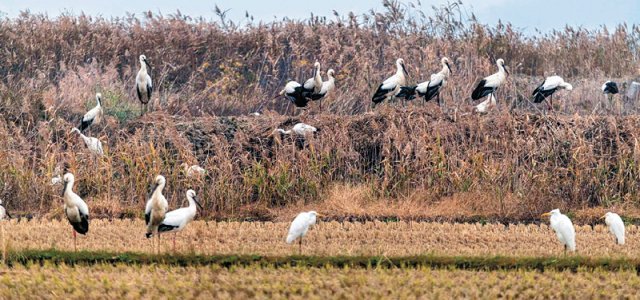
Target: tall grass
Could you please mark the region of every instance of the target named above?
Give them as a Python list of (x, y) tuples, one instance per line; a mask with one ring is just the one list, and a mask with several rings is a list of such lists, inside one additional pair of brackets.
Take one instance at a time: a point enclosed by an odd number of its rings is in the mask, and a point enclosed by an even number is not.
[[(638, 73), (640, 26), (634, 24), (596, 30), (570, 28), (528, 36), (506, 23), (491, 27), (478, 23), (455, 2), (443, 7), (405, 6), (391, 0), (382, 12), (292, 21), (238, 25), (225, 20), (213, 22), (177, 14), (109, 19), (66, 15), (55, 18), (25, 13), (16, 18), (0, 20), (0, 115), (0, 195), (11, 209), (37, 214), (59, 206), (59, 188), (47, 185), (52, 175), (64, 165), (76, 175), (79, 193), (88, 200), (94, 213), (105, 216), (138, 216), (152, 178), (161, 172), (170, 182), (166, 193), (173, 204), (183, 203), (185, 189), (195, 187), (209, 215), (266, 218), (271, 208), (317, 201), (336, 186), (367, 186), (370, 197), (436, 202), (447, 196), (485, 194), (501, 203), (504, 214), (518, 210), (520, 217), (553, 207), (573, 208), (598, 205), (632, 205), (638, 194), (637, 117), (592, 116), (593, 107), (602, 99), (598, 88), (605, 79), (629, 79)], [(368, 115), (371, 94), (381, 80), (393, 72), (393, 62), (398, 56), (407, 60), (412, 82), (424, 80), (439, 67), (439, 57), (447, 55), (454, 61), (454, 74), (443, 93), (447, 105), (442, 113), (432, 105), (411, 104), (407, 110), (384, 106)], [(337, 90), (325, 103), (325, 111), (291, 118), (279, 115), (289, 112), (286, 100), (272, 98), (288, 79), (305, 80), (315, 60), (337, 71)], [(512, 77), (498, 95), (504, 112), (484, 117), (471, 116), (455, 118), (454, 108), (464, 112), (475, 79), (495, 71), (494, 60), (502, 56), (511, 67)], [(104, 142), (106, 155), (98, 160), (90, 156), (70, 130), (93, 103), (93, 94), (99, 90), (105, 97), (106, 120), (89, 131)], [(560, 115), (543, 116), (527, 101), (529, 93), (544, 76), (557, 73), (576, 86), (573, 92), (560, 92)], [(154, 112), (141, 118), (133, 87), (139, 53), (150, 58), (156, 90), (152, 105)], [(324, 129), (300, 151), (292, 140), (271, 134), (277, 126), (290, 126), (301, 120)], [(181, 162), (198, 163), (210, 171), (205, 178), (188, 179), (180, 167)], [(638, 112), (635, 102), (623, 101), (626, 115)], [(241, 116), (256, 109), (267, 113), (257, 118)]]

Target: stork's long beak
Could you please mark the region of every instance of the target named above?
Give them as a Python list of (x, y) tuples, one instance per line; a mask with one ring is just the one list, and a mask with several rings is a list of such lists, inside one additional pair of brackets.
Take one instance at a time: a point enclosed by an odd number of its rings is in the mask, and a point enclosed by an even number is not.
[(65, 193), (68, 182), (67, 182), (63, 180), (64, 184), (63, 183), (63, 188), (61, 194), (62, 197), (64, 197), (64, 193)]
[(204, 209), (197, 199), (196, 197), (193, 197), (194, 202), (198, 205), (198, 208), (199, 206), (201, 210), (205, 210)]
[(447, 62), (445, 63), (450, 72), (452, 72), (452, 68), (451, 68), (449, 63)]
[(406, 76), (408, 76), (408, 73), (404, 64), (401, 64), (403, 71)]
[(153, 194), (158, 186), (157, 183), (154, 182), (151, 186), (151, 194)]
[(548, 212), (544, 213), (540, 216), (543, 217), (549, 216), (552, 215)]
[(147, 59), (144, 60), (144, 61), (148, 68), (151, 69), (152, 68), (149, 63)]
[(508, 68), (505, 64), (504, 66), (503, 66), (507, 75), (510, 75)]

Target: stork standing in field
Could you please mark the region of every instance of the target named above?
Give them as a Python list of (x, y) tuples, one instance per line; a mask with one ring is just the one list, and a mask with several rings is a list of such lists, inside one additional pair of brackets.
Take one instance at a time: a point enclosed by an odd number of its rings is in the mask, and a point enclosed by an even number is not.
[[(550, 76), (545, 79), (533, 92), (534, 100), (535, 103), (540, 103), (547, 100), (548, 109), (551, 110), (553, 107), (553, 95), (557, 90), (561, 89), (565, 89), (571, 91), (573, 88), (571, 84), (567, 83), (559, 76)], [(549, 98), (549, 100), (546, 99)]]
[(73, 191), (74, 179), (75, 181), (74, 175), (70, 173), (66, 173), (63, 177), (64, 183), (63, 195), (64, 201), (64, 211), (67, 218), (73, 228), (74, 250), (77, 250), (76, 236), (76, 232), (85, 235), (89, 229), (89, 210), (87, 204)]
[(2, 205), (3, 203), (3, 202), (0, 198), (0, 220), (3, 220), (7, 218), (12, 218), (11, 216)]
[(103, 110), (101, 102), (102, 98), (102, 97), (101, 93), (96, 93), (96, 101), (97, 103), (95, 107), (90, 110), (84, 115), (80, 125), (79, 130), (82, 132), (94, 123), (99, 123), (101, 119), (103, 114)]
[(94, 154), (99, 156), (103, 155), (103, 150), (101, 141), (99, 139), (92, 137), (88, 137), (83, 134), (78, 128), (73, 128), (71, 132), (77, 132), (80, 136), (84, 142), (87, 148)]
[(136, 77), (136, 90), (138, 98), (141, 104), (141, 116), (148, 108), (148, 104), (151, 99), (153, 88), (152, 80), (147, 70), (147, 66), (150, 70), (151, 68), (145, 55), (140, 55), (139, 60), (141, 65)]
[(299, 248), (300, 254), (302, 251), (302, 240), (312, 226), (316, 224), (316, 218), (323, 216), (314, 211), (307, 212), (303, 212), (297, 215), (295, 219), (292, 222), (287, 236), (286, 241), (289, 244), (293, 243), (296, 239), (299, 239)]
[(491, 75), (482, 79), (478, 84), (472, 93), (472, 100), (478, 100), (484, 97), (489, 96), (485, 101), (476, 106), (476, 110), (480, 112), (481, 105), (485, 110), (492, 106), (496, 106), (496, 99), (494, 94), (499, 87), (505, 82), (507, 77), (509, 74), (508, 69), (504, 62), (501, 58), (496, 61), (498, 68), (498, 72)]
[[(154, 234), (157, 236), (159, 226), (164, 221), (166, 213), (168, 209), (168, 203), (162, 192), (166, 183), (165, 176), (159, 175), (154, 179), (154, 185), (152, 188), (152, 194), (146, 204), (145, 211), (145, 223), (147, 228), (145, 237), (149, 238)], [(158, 245), (159, 243), (159, 236), (158, 238)]]
[(611, 212), (608, 212), (600, 219), (604, 219), (606, 224), (609, 228), (610, 232), (614, 235), (615, 242), (620, 245), (625, 245), (625, 227), (624, 223), (619, 215)]
[(438, 105), (441, 105), (440, 96), (440, 89), (446, 85), (446, 81), (450, 75), (451, 71), (448, 58), (444, 56), (441, 60), (442, 68), (440, 72), (431, 75), (429, 81), (423, 82), (415, 86), (406, 86), (401, 87), (398, 97), (403, 97), (407, 100), (411, 100), (415, 98), (416, 92), (421, 97), (423, 97), (426, 103), (435, 97), (437, 97)]
[(396, 73), (392, 76), (383, 81), (379, 86), (373, 96), (372, 101), (374, 106), (386, 100), (390, 100), (397, 95), (400, 91), (400, 86), (405, 86), (407, 81), (406, 79), (407, 73), (404, 61), (401, 57), (396, 60)]
[(305, 96), (308, 96), (312, 94), (319, 93), (321, 89), (323, 81), (322, 82), (320, 64), (317, 60), (314, 64), (315, 71), (313, 77), (308, 79), (303, 85)]
[(543, 214), (542, 213), (542, 217), (549, 216), (550, 218), (550, 226), (555, 232), (559, 240), (563, 244), (565, 255), (567, 250), (574, 251), (576, 250), (575, 233), (575, 229), (570, 219), (565, 215), (561, 213), (559, 209), (555, 209), (551, 211)]
[(184, 229), (194, 218), (196, 214), (197, 210), (196, 205), (202, 209), (203, 209), (201, 205), (197, 200), (195, 191), (190, 189), (186, 193), (189, 204), (189, 206), (180, 208), (166, 213), (164, 220), (160, 224), (158, 228), (158, 234), (174, 232), (173, 241), (173, 251), (175, 252), (176, 245), (175, 247), (176, 233)]
[(322, 99), (325, 98), (328, 93), (332, 91), (335, 87), (335, 77), (334, 79), (335, 72), (332, 68), (327, 71), (328, 80), (323, 82), (322, 83), (319, 92), (311, 94), (310, 96), (311, 100), (315, 101), (320, 100), (320, 109), (322, 109)]

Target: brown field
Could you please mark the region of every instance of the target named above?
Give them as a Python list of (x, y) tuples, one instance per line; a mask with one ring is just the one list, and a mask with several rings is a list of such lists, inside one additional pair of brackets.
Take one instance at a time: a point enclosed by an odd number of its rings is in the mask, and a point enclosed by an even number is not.
[[(377, 222), (355, 223), (322, 222), (310, 231), (304, 242), (302, 254), (322, 256), (406, 256), (430, 254), (448, 256), (549, 256), (562, 255), (562, 248), (552, 230), (546, 225), (512, 225), (507, 228), (502, 225), (461, 224), (414, 222)], [(289, 224), (284, 222), (213, 222), (195, 221), (177, 236), (177, 251), (186, 254), (253, 254), (275, 256), (285, 256), (299, 254), (297, 245), (289, 245), (284, 242)], [(144, 238), (144, 225), (142, 221), (118, 220), (93, 220), (87, 236), (78, 238), (78, 250), (153, 253), (151, 240)], [(4, 224), (9, 237), (8, 250), (45, 249), (73, 250), (71, 228), (66, 221), (34, 221), (28, 222), (12, 222)], [(627, 244), (623, 246), (613, 245), (614, 238), (602, 224), (592, 227), (588, 226), (577, 226), (577, 254), (586, 257), (640, 258), (640, 229), (633, 225), (627, 227)], [(171, 252), (173, 233), (161, 237), (161, 252)]]
[(254, 298), (261, 299), (355, 299), (386, 298), (401, 299), (421, 297), (433, 299), (458, 298), (486, 299), (505, 298), (619, 298), (634, 297), (640, 287), (640, 277), (630, 271), (608, 272), (596, 270), (592, 272), (547, 271), (543, 273), (532, 271), (476, 271), (416, 269), (390, 269), (280, 268), (276, 269), (255, 267), (231, 269), (211, 267), (130, 266), (118, 265), (68, 266), (67, 265), (44, 265), (18, 266), (0, 273), (0, 298), (21, 298), (27, 296), (45, 299), (58, 298), (64, 295), (70, 299), (103, 298), (183, 298), (224, 299)]

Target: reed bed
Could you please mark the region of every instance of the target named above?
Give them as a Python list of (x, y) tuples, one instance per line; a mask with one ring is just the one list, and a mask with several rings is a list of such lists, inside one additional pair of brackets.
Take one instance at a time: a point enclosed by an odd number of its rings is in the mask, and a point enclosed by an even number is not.
[(511, 298), (624, 298), (633, 297), (640, 286), (639, 277), (632, 271), (609, 272), (596, 270), (592, 272), (548, 271), (543, 273), (535, 271), (481, 271), (414, 269), (380, 269), (294, 268), (263, 268), (255, 267), (227, 269), (216, 267), (198, 267), (109, 265), (75, 266), (45, 264), (41, 265), (17, 266), (0, 273), (0, 298), (20, 298), (26, 295), (37, 298), (57, 298), (64, 294), (70, 298), (196, 298), (235, 299), (242, 298), (273, 299), (322, 299), (331, 298), (352, 299), (375, 298), (466, 298), (482, 299)]
[[(284, 242), (290, 224), (282, 222), (213, 222), (195, 221), (184, 231), (177, 234), (176, 247), (178, 253), (194, 254), (253, 255), (283, 256), (300, 254), (322, 256), (407, 256), (428, 254), (450, 256), (551, 256), (562, 255), (563, 249), (553, 231), (546, 224), (532, 225), (464, 224), (418, 222), (377, 222), (355, 223), (323, 222), (312, 229), (304, 240), (302, 254), (298, 250), (298, 245), (289, 245)], [(78, 250), (94, 251), (154, 253), (152, 241), (144, 238), (144, 225), (142, 221), (118, 220), (93, 220), (89, 234), (78, 238)], [(16, 251), (30, 249), (44, 250), (53, 248), (66, 251), (73, 251), (71, 228), (66, 221), (33, 221), (27, 222), (13, 222), (5, 224), (8, 237), (8, 249)], [(628, 258), (633, 259), (640, 258), (640, 232), (637, 226), (627, 226), (627, 244), (623, 246), (614, 244), (614, 238), (603, 225), (577, 226), (577, 254), (584, 257)], [(171, 252), (173, 233), (161, 236), (160, 252)]]

